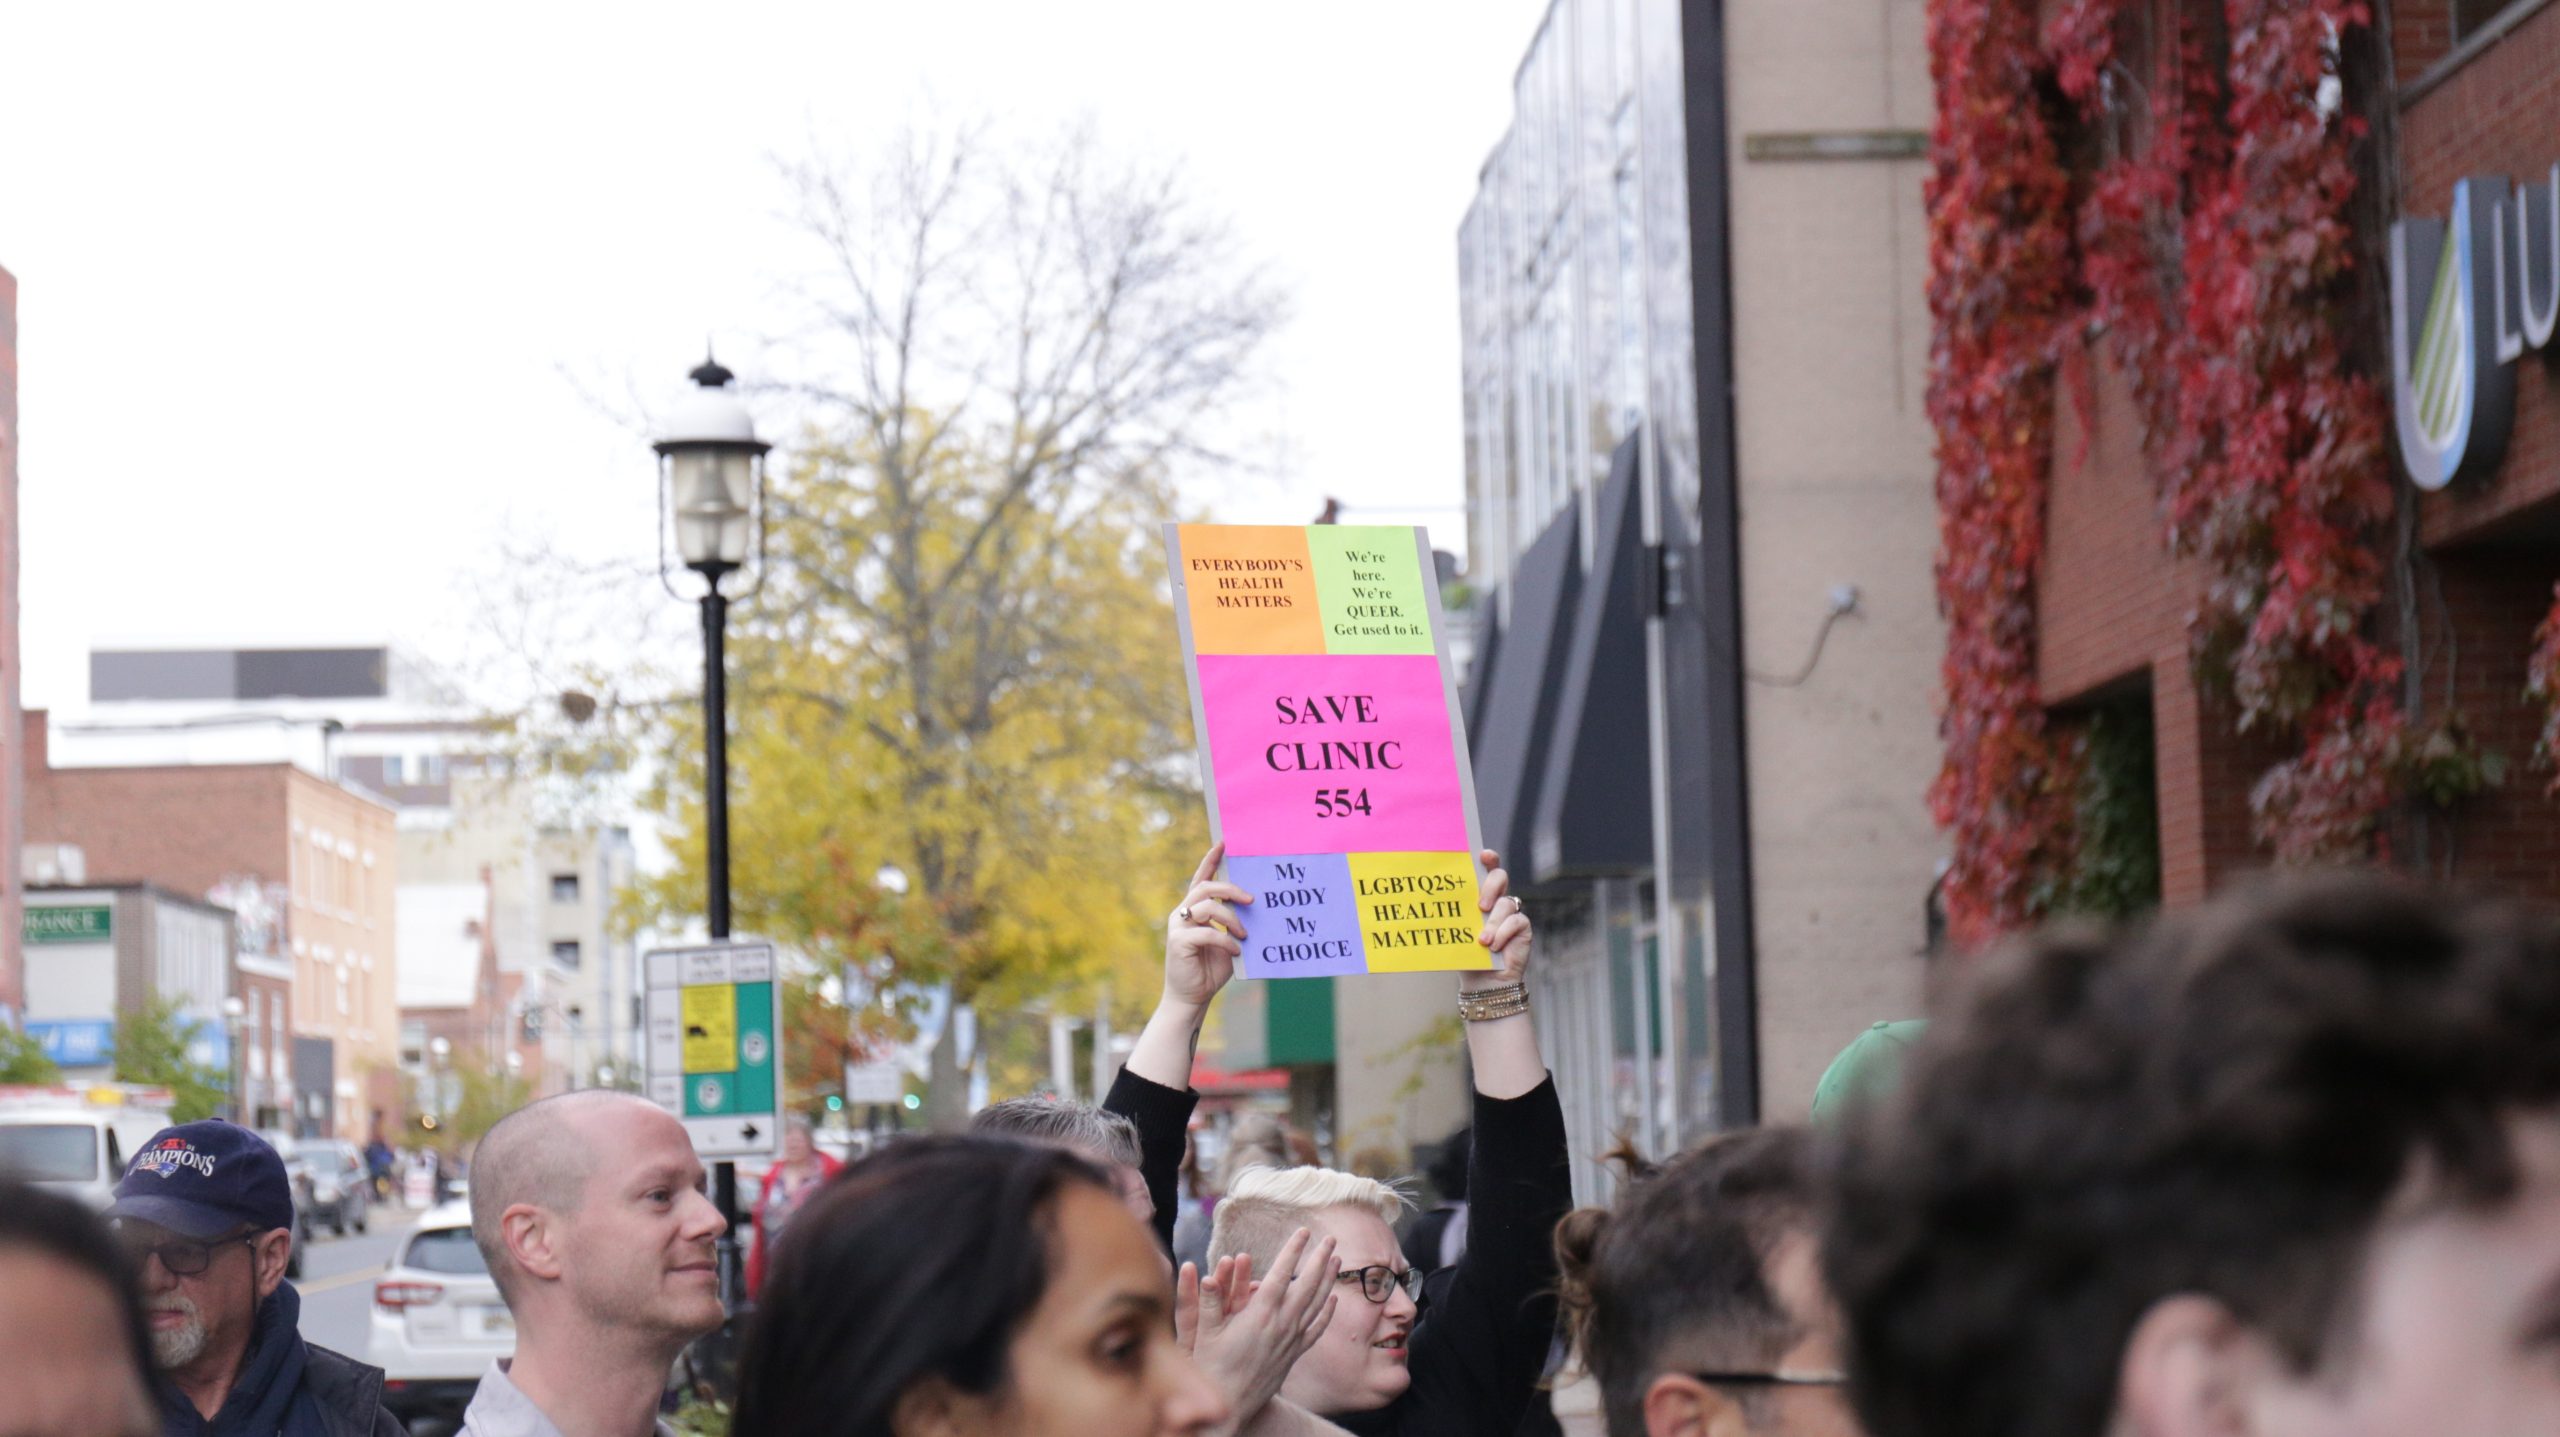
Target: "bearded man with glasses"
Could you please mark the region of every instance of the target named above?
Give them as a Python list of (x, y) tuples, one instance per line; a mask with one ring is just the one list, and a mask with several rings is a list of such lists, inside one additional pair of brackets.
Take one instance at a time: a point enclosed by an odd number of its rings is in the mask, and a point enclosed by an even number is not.
[(381, 1406), (382, 1371), (307, 1342), (298, 1334), (299, 1296), (283, 1276), (292, 1245), (293, 1205), (284, 1166), (276, 1151), (255, 1133), (226, 1121), (206, 1120), (163, 1129), (140, 1148), (117, 1186), (109, 1217), (137, 1271), (156, 1371), (153, 1387), (166, 1437), (401, 1437), (403, 1427)]

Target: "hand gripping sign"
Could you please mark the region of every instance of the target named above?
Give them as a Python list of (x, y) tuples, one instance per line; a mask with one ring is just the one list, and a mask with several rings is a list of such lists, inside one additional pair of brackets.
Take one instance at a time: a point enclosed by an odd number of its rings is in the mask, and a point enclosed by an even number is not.
[(1227, 878), (1256, 895), (1240, 970), (1244, 977), (1329, 976), (1492, 967), (1492, 956), (1478, 941), (1478, 822), (1464, 729), (1446, 649), (1437, 578), (1423, 529), (1393, 527), (1165, 526), (1213, 838), (1225, 843)]

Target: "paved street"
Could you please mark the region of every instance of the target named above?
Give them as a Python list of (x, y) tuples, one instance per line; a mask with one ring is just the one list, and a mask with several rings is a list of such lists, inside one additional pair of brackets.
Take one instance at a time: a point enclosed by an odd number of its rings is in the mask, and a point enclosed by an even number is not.
[(302, 1297), (300, 1328), (306, 1339), (359, 1360), (365, 1359), (373, 1278), (382, 1271), (402, 1236), (414, 1225), (416, 1214), (397, 1207), (376, 1207), (371, 1214), (368, 1234), (334, 1237), (321, 1233), (305, 1248), (303, 1277), (296, 1283)]

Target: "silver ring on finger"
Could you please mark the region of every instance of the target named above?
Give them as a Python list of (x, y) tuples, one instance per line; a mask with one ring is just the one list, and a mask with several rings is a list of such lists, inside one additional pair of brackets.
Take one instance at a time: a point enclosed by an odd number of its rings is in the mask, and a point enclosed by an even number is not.
[(1187, 903), (1177, 910), (1175, 916), (1178, 921), (1187, 925), (1193, 923), (1192, 910)]

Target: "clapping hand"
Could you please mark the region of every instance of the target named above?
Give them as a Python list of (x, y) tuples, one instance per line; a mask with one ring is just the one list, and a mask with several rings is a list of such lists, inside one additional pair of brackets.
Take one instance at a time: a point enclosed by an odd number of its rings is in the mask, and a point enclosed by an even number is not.
[(1233, 1401), (1229, 1433), (1247, 1426), (1278, 1392), (1293, 1367), (1327, 1329), (1338, 1306), (1336, 1241), (1329, 1237), (1317, 1243), (1303, 1227), (1284, 1244), (1265, 1280), (1254, 1281), (1250, 1255), (1234, 1255), (1219, 1261), (1205, 1280), (1195, 1265), (1185, 1262), (1178, 1277), (1175, 1310), (1176, 1336)]

